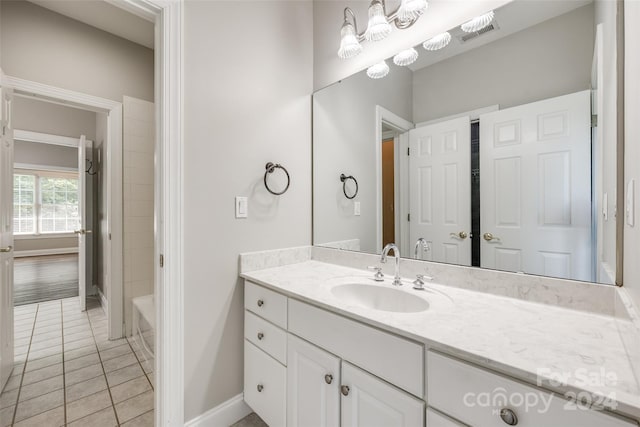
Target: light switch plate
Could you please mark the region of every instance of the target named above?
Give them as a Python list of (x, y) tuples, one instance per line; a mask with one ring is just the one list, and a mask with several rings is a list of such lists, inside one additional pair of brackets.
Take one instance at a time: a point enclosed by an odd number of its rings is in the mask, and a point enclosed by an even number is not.
[(635, 206), (634, 181), (633, 179), (628, 182), (627, 186), (626, 201), (626, 221), (629, 226), (634, 226)]
[(238, 196), (236, 197), (235, 198), (235, 217), (238, 218), (248, 218), (248, 197)]
[(354, 204), (354, 215), (356, 216), (360, 216), (361, 214), (361, 204), (359, 201), (355, 201)]

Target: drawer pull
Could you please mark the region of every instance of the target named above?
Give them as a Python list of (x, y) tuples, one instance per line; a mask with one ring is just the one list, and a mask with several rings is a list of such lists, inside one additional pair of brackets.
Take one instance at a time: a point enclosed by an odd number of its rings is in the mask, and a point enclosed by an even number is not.
[(349, 386), (343, 385), (341, 387), (341, 392), (344, 396), (348, 396), (350, 390)]
[(257, 335), (258, 340), (262, 340), (264, 337), (264, 333), (260, 332)]
[(262, 307), (264, 305), (264, 301), (261, 299), (257, 301), (257, 303), (258, 307)]
[(506, 425), (514, 426), (518, 424), (518, 419), (514, 411), (510, 409), (506, 408), (502, 408), (500, 411), (500, 417)]
[(325, 382), (328, 384), (331, 384), (333, 380), (333, 376), (330, 374), (326, 374), (324, 378), (325, 378)]
[(263, 388), (264, 388), (262, 384), (258, 384), (257, 386), (257, 390), (258, 392), (262, 392)]

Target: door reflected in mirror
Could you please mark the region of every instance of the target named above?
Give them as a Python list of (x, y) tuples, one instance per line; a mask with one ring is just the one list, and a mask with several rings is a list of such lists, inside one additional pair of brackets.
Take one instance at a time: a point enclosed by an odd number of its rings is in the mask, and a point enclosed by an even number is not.
[[(458, 27), (451, 30), (452, 40), (444, 49), (428, 51), (419, 46), (420, 58), (407, 68), (392, 65), (388, 76), (374, 81), (363, 71), (313, 94), (313, 128), (314, 244), (378, 254), (384, 245), (396, 242), (403, 257), (570, 279), (611, 283), (615, 282), (616, 248), (616, 169), (615, 2), (570, 0), (549, 2), (515, 1), (495, 11), (495, 17), (488, 30), (469, 35)], [(352, 200), (344, 196), (343, 185), (334, 178), (347, 171), (358, 178), (359, 192)]]

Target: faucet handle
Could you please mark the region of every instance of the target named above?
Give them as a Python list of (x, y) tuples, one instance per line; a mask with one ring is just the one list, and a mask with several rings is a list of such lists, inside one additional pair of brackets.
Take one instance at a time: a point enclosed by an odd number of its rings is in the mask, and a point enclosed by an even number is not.
[(367, 268), (370, 270), (375, 270), (376, 272), (374, 276), (374, 280), (377, 281), (383, 281), (384, 279), (384, 275), (381, 270), (383, 269), (381, 267), (373, 266), (368, 266)]
[(434, 278), (430, 276), (426, 276), (422, 274), (416, 274), (416, 279), (413, 283), (413, 288), (417, 290), (424, 290), (425, 280), (430, 281), (434, 280), (432, 279)]

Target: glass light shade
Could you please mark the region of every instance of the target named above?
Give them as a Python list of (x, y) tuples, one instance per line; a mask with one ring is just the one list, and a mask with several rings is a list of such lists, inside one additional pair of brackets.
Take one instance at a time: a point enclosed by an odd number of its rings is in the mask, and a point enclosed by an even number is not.
[(423, 14), (426, 10), (428, 6), (427, 0), (402, 0), (401, 4), (398, 10), (398, 18), (402, 21), (409, 21), (417, 18)]
[(471, 33), (476, 32), (484, 28), (491, 23), (494, 17), (494, 11), (490, 11), (490, 12), (474, 18), (471, 20), (461, 25), (461, 29), (466, 32)]
[(358, 41), (354, 26), (346, 20), (342, 27), (341, 32), (341, 40), (340, 47), (338, 51), (338, 56), (342, 59), (346, 59), (354, 57), (358, 55), (363, 49), (359, 41)]
[(418, 56), (418, 52), (413, 48), (409, 48), (400, 52), (393, 57), (393, 61), (395, 65), (402, 66), (407, 66), (413, 63), (417, 60)]
[(372, 66), (367, 69), (367, 74), (369, 78), (375, 79), (379, 79), (385, 77), (389, 72), (389, 67), (384, 60)]
[(447, 46), (451, 40), (451, 36), (449, 32), (445, 32), (431, 38), (423, 43), (424, 49), (431, 51), (439, 50)]
[(382, 3), (378, 0), (373, 0), (368, 10), (369, 18), (367, 29), (365, 35), (366, 40), (371, 41), (379, 41), (387, 37), (391, 33), (392, 29), (391, 25), (389, 24), (385, 15)]

